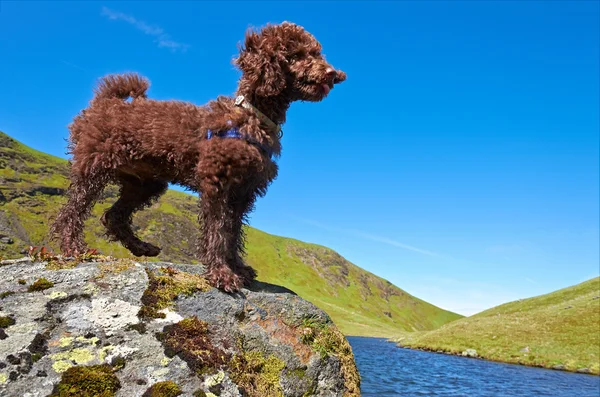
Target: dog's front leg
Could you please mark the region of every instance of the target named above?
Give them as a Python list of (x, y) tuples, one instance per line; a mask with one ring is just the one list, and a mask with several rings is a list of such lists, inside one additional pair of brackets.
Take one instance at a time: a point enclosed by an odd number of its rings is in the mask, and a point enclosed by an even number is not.
[(243, 263), (244, 245), (243, 226), (246, 215), (252, 210), (257, 195), (265, 190), (264, 164), (263, 157), (258, 150), (243, 141), (235, 139), (212, 139), (202, 143), (199, 151), (201, 159), (196, 169), (196, 175), (200, 193), (200, 211), (201, 233), (198, 250), (200, 261), (207, 267), (205, 275), (211, 285), (227, 291), (235, 291), (248, 284), (256, 277), (256, 271)]
[(229, 205), (232, 210), (232, 227), (231, 234), (233, 237), (233, 245), (230, 251), (231, 259), (230, 263), (233, 263), (233, 271), (238, 275), (242, 276), (246, 285), (256, 278), (256, 271), (251, 267), (245, 264), (243, 258), (245, 255), (245, 235), (243, 227), (247, 219), (247, 215), (253, 210), (257, 194), (248, 186), (242, 186), (235, 194), (231, 194), (229, 198)]
[(237, 264), (232, 260), (236, 245), (236, 236), (232, 234), (234, 219), (234, 212), (225, 194), (211, 194), (207, 192), (203, 192), (200, 199), (200, 214), (201, 232), (198, 250), (200, 260), (206, 268), (204, 276), (211, 285), (228, 292), (234, 292), (240, 289), (244, 283), (244, 278), (234, 271)]

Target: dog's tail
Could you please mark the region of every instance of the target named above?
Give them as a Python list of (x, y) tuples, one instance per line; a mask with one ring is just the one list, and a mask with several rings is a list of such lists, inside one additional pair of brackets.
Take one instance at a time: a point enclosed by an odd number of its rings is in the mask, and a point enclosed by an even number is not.
[(102, 77), (94, 91), (95, 95), (94, 99), (99, 99), (118, 98), (125, 100), (129, 98), (146, 98), (146, 92), (150, 85), (150, 83), (148, 79), (135, 73), (128, 73), (124, 74), (113, 74)]

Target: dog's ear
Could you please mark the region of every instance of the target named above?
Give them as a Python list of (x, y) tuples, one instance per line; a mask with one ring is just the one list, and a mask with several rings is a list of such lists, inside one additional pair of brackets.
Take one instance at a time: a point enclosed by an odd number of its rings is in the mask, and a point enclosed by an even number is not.
[(244, 45), (240, 50), (240, 56), (233, 61), (240, 69), (243, 73), (242, 79), (249, 83), (251, 89), (259, 96), (265, 97), (278, 95), (286, 88), (286, 80), (282, 65), (285, 61), (285, 56), (277, 48), (277, 43), (274, 38), (268, 37), (252, 32), (247, 32)]

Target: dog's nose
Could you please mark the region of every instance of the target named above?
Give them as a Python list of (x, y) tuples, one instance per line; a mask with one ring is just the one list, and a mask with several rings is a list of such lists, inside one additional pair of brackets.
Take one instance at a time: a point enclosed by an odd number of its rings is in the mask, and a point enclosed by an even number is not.
[(328, 67), (325, 72), (328, 80), (333, 80), (336, 78), (337, 74), (336, 70), (331, 67)]

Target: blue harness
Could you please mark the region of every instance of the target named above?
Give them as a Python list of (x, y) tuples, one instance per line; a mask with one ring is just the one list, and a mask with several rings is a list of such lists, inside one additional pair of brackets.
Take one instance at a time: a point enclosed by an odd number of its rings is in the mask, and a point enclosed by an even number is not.
[(207, 130), (207, 140), (211, 139), (215, 137), (224, 138), (228, 138), (241, 139), (245, 140), (249, 143), (257, 147), (271, 159), (273, 155), (273, 150), (272, 148), (257, 141), (253, 139), (246, 137), (241, 133), (237, 127), (236, 127), (223, 131), (214, 132), (211, 130)]

